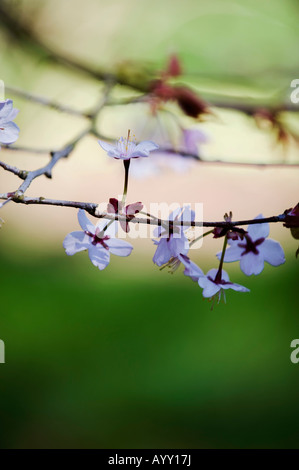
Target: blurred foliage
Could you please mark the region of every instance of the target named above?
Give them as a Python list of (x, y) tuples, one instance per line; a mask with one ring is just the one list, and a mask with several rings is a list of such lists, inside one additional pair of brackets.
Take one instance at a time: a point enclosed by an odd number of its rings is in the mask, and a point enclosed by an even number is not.
[(298, 429), (299, 407), (298, 402), (299, 366), (290, 362), (290, 344), (299, 328), (298, 312), (293, 301), (296, 293), (298, 268), (293, 260), (278, 269), (267, 268), (260, 278), (247, 278), (236, 271), (233, 279), (253, 289), (251, 294), (228, 293), (228, 305), (220, 304), (211, 312), (209, 302), (203, 301), (199, 287), (179, 274), (173, 276), (155, 271), (139, 273), (129, 261), (115, 259), (106, 271), (101, 273), (92, 267), (85, 253), (69, 258), (13, 259), (1, 252), (1, 336), (5, 338), (7, 363), (0, 366), (1, 382), (0, 394), (1, 424), (0, 442), (2, 448), (69, 447), (130, 448), (298, 447), (299, 438)]

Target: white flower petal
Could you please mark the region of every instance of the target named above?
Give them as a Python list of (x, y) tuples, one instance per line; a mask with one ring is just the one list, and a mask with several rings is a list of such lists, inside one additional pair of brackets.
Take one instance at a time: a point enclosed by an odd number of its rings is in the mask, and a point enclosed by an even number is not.
[[(253, 241), (255, 241), (260, 238), (267, 238), (269, 234), (269, 224), (267, 223), (263, 223), (261, 224), (257, 224), (249, 225), (247, 230), (249, 235)], [(259, 214), (255, 219), (255, 220), (263, 218), (263, 214)]]
[(168, 262), (172, 255), (169, 248), (168, 244), (167, 239), (161, 238), (157, 244), (157, 246), (156, 251), (153, 258), (153, 261), (156, 265), (161, 266), (167, 262)]
[(89, 238), (84, 232), (80, 231), (76, 231), (69, 233), (65, 238), (63, 242), (63, 246), (66, 252), (66, 254), (71, 256), (78, 252), (88, 249), (90, 245)]
[(119, 256), (125, 257), (130, 255), (133, 249), (133, 246), (129, 243), (124, 240), (113, 238), (115, 239), (110, 239), (106, 241), (105, 242), (109, 248), (109, 251), (113, 254)]
[(206, 277), (210, 277), (214, 280), (218, 271), (218, 269), (214, 268), (211, 269), (207, 272)]
[(120, 158), (120, 153), (117, 148), (116, 146), (100, 140), (98, 140), (98, 142), (103, 149), (104, 150), (108, 153), (108, 156), (110, 156), (114, 158)]
[(258, 248), (260, 252), (264, 258), (265, 261), (274, 266), (278, 266), (284, 263), (285, 261), (285, 257), (284, 252), (280, 244), (276, 241), (271, 239), (267, 239)]
[[(233, 244), (235, 245), (231, 246), (226, 250), (224, 258), (224, 262), (232, 262), (239, 261), (241, 258), (241, 254), (244, 250), (244, 248), (239, 247), (238, 244)], [(220, 252), (216, 255), (220, 261), (222, 252)]]
[(180, 261), (184, 264), (185, 267), (184, 274), (189, 277), (194, 281), (198, 281), (199, 277), (203, 277), (204, 275), (203, 271), (193, 262), (188, 258), (189, 257), (179, 255), (178, 257)]
[(180, 220), (180, 216), (182, 215), (183, 208), (181, 207), (177, 207), (176, 209), (172, 211), (169, 215), (169, 221), (174, 221), (177, 217), (179, 221)]
[(229, 284), (223, 284), (222, 287), (224, 289), (230, 289), (241, 292), (249, 292), (251, 291), (247, 288), (241, 285), (235, 283), (231, 283)]
[(160, 237), (162, 232), (162, 230), (165, 230), (160, 226), (156, 227), (155, 227), (153, 231), (153, 236), (156, 238)]
[(11, 144), (15, 142), (18, 138), (20, 130), (18, 126), (13, 122), (7, 122), (5, 123), (0, 125), (0, 142), (4, 144)]
[(3, 122), (7, 120), (7, 116), (12, 112), (13, 106), (13, 102), (11, 99), (7, 99), (7, 100), (0, 102), (0, 122)]
[(91, 233), (91, 234), (95, 234), (95, 228), (91, 221), (88, 218), (85, 211), (83, 209), (79, 209), (78, 214), (78, 220), (81, 227), (83, 231), (87, 231)]
[[(195, 213), (191, 208), (190, 206), (184, 206), (184, 207), (181, 213), (178, 217), (178, 220), (185, 223), (191, 221), (193, 221), (195, 218)], [(182, 230), (186, 231), (190, 226), (190, 225), (191, 224), (182, 226)]]
[(19, 111), (17, 108), (13, 108), (6, 118), (7, 123), (8, 122), (13, 121), (16, 117), (18, 115)]
[(253, 274), (257, 275), (260, 274), (264, 267), (264, 261), (263, 257), (260, 253), (256, 255), (256, 254), (250, 252), (245, 255), (242, 256), (240, 262), (240, 267), (244, 274), (248, 276), (252, 275)]
[(225, 270), (222, 270), (222, 272), (221, 279), (225, 281), (225, 282), (229, 282), (230, 281), (229, 276)]
[(151, 141), (144, 141), (140, 143), (139, 143), (131, 154), (131, 157), (144, 156), (148, 156), (150, 152), (158, 149), (159, 147), (158, 145)]
[(204, 278), (200, 277), (198, 281), (199, 286), (203, 288), (203, 292), (202, 293), (203, 297), (208, 298), (212, 297), (219, 291), (221, 287), (208, 279), (207, 278), (205, 283)]
[(105, 269), (108, 265), (110, 260), (110, 256), (109, 251), (104, 248), (100, 245), (90, 245), (90, 246), (88, 250), (89, 257), (94, 266), (95, 266), (100, 270), (101, 270)]
[(180, 237), (176, 237), (173, 235), (177, 235), (179, 234), (174, 234), (172, 235), (171, 235), (169, 240), (168, 243), (169, 249), (172, 255), (172, 256), (176, 257), (180, 254), (187, 254), (189, 250), (189, 243), (187, 239), (183, 233)]
[(117, 221), (113, 221), (111, 224), (111, 220), (101, 220), (97, 223), (96, 228), (96, 233), (98, 233), (104, 230), (105, 227), (107, 227), (104, 232), (104, 235), (106, 235), (110, 237), (115, 237), (117, 233), (118, 229), (118, 223)]

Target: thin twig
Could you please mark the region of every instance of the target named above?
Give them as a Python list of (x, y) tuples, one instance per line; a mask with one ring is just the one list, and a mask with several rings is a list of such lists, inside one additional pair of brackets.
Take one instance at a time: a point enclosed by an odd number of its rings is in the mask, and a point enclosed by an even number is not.
[(48, 107), (61, 112), (82, 117), (86, 117), (86, 113), (67, 106), (45, 97), (28, 92), (15, 87), (6, 86), (6, 92), (15, 96), (21, 97), (22, 98)]

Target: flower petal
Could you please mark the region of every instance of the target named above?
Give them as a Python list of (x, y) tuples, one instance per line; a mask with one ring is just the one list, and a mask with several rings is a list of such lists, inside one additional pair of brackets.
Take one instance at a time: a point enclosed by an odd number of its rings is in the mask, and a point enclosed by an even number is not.
[(0, 133), (0, 142), (4, 144), (10, 144), (15, 142), (18, 138), (20, 130), (18, 126), (13, 122), (7, 122), (0, 125), (1, 128)]
[[(241, 254), (244, 250), (245, 249), (240, 247), (236, 244), (235, 244), (233, 245), (232, 245), (226, 250), (224, 258), (224, 262), (232, 262), (239, 261), (241, 258)], [(220, 252), (216, 255), (220, 261), (222, 252)]]
[(140, 202), (135, 202), (137, 203), (133, 203), (126, 206), (126, 214), (129, 215), (134, 215), (142, 210), (143, 206), (144, 205)]
[[(190, 206), (184, 206), (182, 212), (181, 210), (181, 214), (178, 215), (178, 221), (184, 222), (185, 223), (190, 221), (194, 221), (195, 217), (195, 213), (191, 208)], [(190, 227), (190, 224), (186, 225), (184, 225), (180, 228), (185, 231)]]
[(121, 212), (123, 205), (121, 201), (119, 201), (115, 198), (110, 198), (107, 207), (107, 213), (116, 213)]
[(199, 156), (198, 143), (205, 143), (209, 140), (207, 136), (202, 130), (194, 128), (192, 129), (193, 128), (189, 129), (184, 129), (183, 131), (182, 140), (182, 144), (184, 151), (191, 154), (191, 155), (195, 155)]
[(203, 292), (202, 293), (203, 297), (208, 298), (212, 297), (219, 291), (221, 287), (215, 283), (210, 280), (205, 276), (206, 277), (199, 277), (198, 282), (199, 286), (203, 288)]
[(78, 252), (88, 249), (90, 245), (89, 238), (84, 232), (80, 231), (76, 231), (69, 233), (65, 238), (63, 242), (63, 246), (66, 252), (66, 254), (71, 256)]
[[(269, 234), (269, 224), (267, 223), (263, 223), (261, 224), (257, 224), (249, 225), (247, 231), (253, 241), (255, 241), (260, 238), (267, 238)], [(263, 214), (259, 214), (255, 219), (255, 220), (263, 218)]]
[(11, 99), (7, 99), (7, 100), (0, 102), (0, 121), (4, 122), (12, 111), (13, 109), (13, 102)]
[(231, 289), (236, 291), (245, 292), (249, 292), (251, 291), (247, 288), (239, 284), (235, 283), (231, 283), (227, 284), (223, 284), (222, 287), (224, 289)]
[(124, 240), (115, 238), (111, 238), (105, 242), (109, 248), (109, 251), (113, 254), (119, 256), (125, 257), (130, 255), (133, 249), (133, 246), (129, 243)]
[(167, 262), (168, 262), (172, 255), (168, 245), (167, 239), (161, 238), (158, 243), (156, 241), (157, 246), (156, 251), (153, 258), (153, 261), (156, 265), (161, 266)]
[(185, 275), (189, 277), (194, 281), (198, 281), (199, 277), (205, 276), (202, 270), (193, 262), (186, 256), (184, 255), (179, 255), (178, 257), (180, 261), (184, 264), (185, 267), (184, 274)]
[(102, 148), (104, 150), (107, 152), (108, 156), (115, 158), (120, 158), (120, 153), (117, 148), (116, 146), (100, 140), (98, 140), (98, 142)]
[(285, 257), (284, 252), (280, 244), (276, 241), (271, 239), (266, 239), (261, 245), (259, 249), (260, 252), (264, 258), (264, 260), (273, 266), (278, 266), (284, 263), (285, 261)]
[(102, 247), (103, 246), (98, 246), (90, 245), (89, 249), (88, 250), (89, 257), (94, 266), (95, 266), (100, 270), (101, 270), (105, 269), (108, 265), (110, 260), (110, 256), (109, 251)]
[(13, 121), (16, 117), (18, 115), (19, 111), (17, 108), (13, 108), (6, 118), (7, 123), (8, 122)]
[(218, 271), (218, 269), (214, 268), (211, 269), (207, 272), (206, 277), (210, 277), (214, 280)]
[(183, 233), (181, 235), (179, 234), (172, 234), (169, 239), (168, 243), (169, 249), (172, 255), (172, 256), (176, 257), (180, 254), (187, 254), (189, 250), (189, 243), (187, 239)]
[(79, 209), (78, 214), (78, 220), (81, 227), (83, 231), (87, 231), (91, 233), (91, 234), (95, 234), (95, 227), (92, 223), (88, 218), (85, 211), (83, 209)]
[[(162, 230), (165, 230), (160, 226), (156, 227), (155, 227), (153, 231), (153, 236), (156, 238), (160, 237), (162, 233)], [(167, 237), (169, 236), (167, 233)]]
[(118, 223), (117, 221), (113, 221), (111, 224), (111, 220), (105, 220), (103, 221), (99, 221), (96, 226), (96, 233), (98, 233), (104, 230), (105, 227), (107, 227), (105, 230), (104, 234), (109, 237), (113, 238), (117, 235), (118, 229)]
[(247, 254), (242, 256), (240, 262), (240, 267), (244, 274), (245, 274), (249, 276), (253, 274), (257, 275), (260, 274), (264, 267), (264, 259), (261, 253), (257, 254), (257, 255), (251, 252), (247, 253)]
[(226, 282), (229, 282), (230, 281), (228, 273), (224, 270), (222, 269), (221, 279)]
[(169, 216), (168, 220), (170, 221), (174, 221), (177, 218), (179, 221), (183, 211), (183, 209), (182, 207), (178, 207), (170, 213)]
[(134, 150), (130, 155), (131, 158), (138, 157), (147, 157), (151, 151), (156, 150), (160, 147), (152, 141), (144, 141), (140, 143), (139, 143)]

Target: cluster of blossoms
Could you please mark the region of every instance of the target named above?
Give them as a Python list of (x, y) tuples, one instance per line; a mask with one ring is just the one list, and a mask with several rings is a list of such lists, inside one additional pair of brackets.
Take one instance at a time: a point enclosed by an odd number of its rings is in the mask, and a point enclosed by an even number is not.
[[(237, 227), (230, 226), (232, 214), (224, 216), (228, 226), (214, 228), (198, 238), (211, 234), (216, 238), (224, 238), (223, 250), (217, 254), (219, 261), (218, 268), (210, 269), (206, 274), (188, 257), (190, 246), (197, 240), (189, 241), (187, 233), (194, 221), (196, 215), (189, 206), (184, 206), (172, 212), (167, 223), (162, 223), (155, 228), (154, 233), (156, 250), (153, 257), (153, 262), (162, 269), (168, 267), (173, 272), (182, 264), (184, 268), (184, 274), (196, 282), (202, 290), (203, 297), (219, 302), (222, 296), (225, 300), (225, 291), (229, 289), (241, 292), (249, 292), (246, 287), (230, 281), (229, 276), (223, 268), (224, 262), (234, 262), (239, 261), (241, 270), (247, 275), (258, 274), (263, 270), (265, 261), (273, 266), (277, 266), (285, 262), (285, 258), (283, 250), (279, 243), (268, 238), (269, 232), (269, 223), (257, 223), (249, 226), (247, 231)], [(82, 231), (73, 232), (67, 235), (63, 243), (64, 249), (68, 255), (73, 255), (80, 251), (87, 250), (92, 263), (101, 270), (109, 265), (110, 253), (120, 256), (128, 256), (134, 248), (129, 243), (116, 237), (119, 223), (124, 232), (129, 232), (129, 225), (136, 215), (142, 211), (143, 206), (141, 202), (125, 205), (128, 183), (129, 166), (131, 158), (148, 157), (151, 152), (159, 148), (154, 142), (146, 141), (137, 144), (130, 139), (130, 130), (126, 139), (121, 137), (115, 145), (99, 141), (100, 146), (107, 152), (110, 157), (123, 160), (125, 171), (125, 181), (122, 202), (112, 197), (107, 206), (107, 214), (118, 216), (108, 221), (100, 221), (95, 227), (89, 220), (83, 210), (79, 210), (78, 218)], [(260, 219), (264, 217), (260, 215), (255, 218)]]
[[(194, 222), (195, 214), (188, 205), (177, 209), (170, 214), (167, 223), (164, 221), (155, 228), (153, 241), (156, 248), (152, 261), (163, 270), (166, 266), (173, 272), (182, 264), (184, 268), (184, 274), (197, 282), (202, 289), (203, 297), (219, 301), (223, 295), (225, 301), (225, 290), (230, 289), (242, 292), (248, 292), (247, 288), (230, 281), (228, 274), (223, 269), (223, 263), (240, 262), (240, 268), (247, 276), (260, 274), (264, 267), (264, 261), (276, 267), (286, 261), (283, 250), (279, 243), (268, 238), (269, 234), (269, 223), (258, 223), (249, 225), (247, 231), (231, 225), (232, 214), (225, 216), (226, 225), (222, 227), (217, 227), (202, 235), (198, 238), (211, 234), (216, 238), (224, 237), (223, 250), (216, 255), (219, 260), (218, 268), (211, 269), (206, 274), (188, 257), (190, 247), (197, 240), (189, 241), (188, 236), (188, 231)], [(121, 137), (114, 145), (103, 141), (99, 141), (100, 146), (107, 152), (108, 156), (123, 161), (125, 172), (125, 180), (122, 201), (110, 197), (107, 207), (107, 215), (116, 217), (108, 220), (101, 220), (94, 226), (88, 218), (84, 210), (80, 209), (78, 213), (78, 220), (82, 230), (72, 232), (65, 237), (63, 245), (67, 255), (73, 255), (78, 252), (87, 250), (91, 261), (98, 269), (102, 270), (106, 268), (110, 261), (110, 254), (125, 257), (130, 255), (133, 249), (132, 245), (126, 241), (116, 237), (119, 226), (126, 234), (130, 229), (130, 223), (143, 208), (142, 201), (126, 205), (126, 201), (130, 163), (131, 159), (150, 157), (150, 153), (159, 149), (158, 145), (151, 141), (143, 141), (137, 145), (129, 130), (127, 138)], [(7, 145), (16, 141), (19, 134), (19, 128), (13, 121), (19, 111), (13, 108), (13, 101), (9, 99), (0, 103), (0, 143)], [(198, 130), (185, 130), (183, 147), (189, 151), (196, 152), (197, 142), (204, 138)], [(285, 212), (285, 225), (291, 229), (293, 236), (298, 239), (298, 206)], [(255, 218), (258, 220), (264, 218), (261, 214)]]

